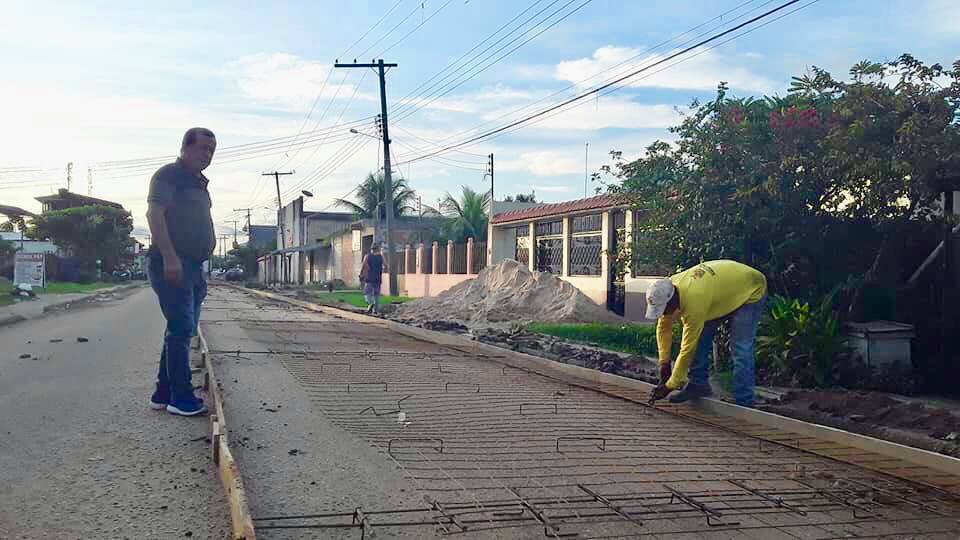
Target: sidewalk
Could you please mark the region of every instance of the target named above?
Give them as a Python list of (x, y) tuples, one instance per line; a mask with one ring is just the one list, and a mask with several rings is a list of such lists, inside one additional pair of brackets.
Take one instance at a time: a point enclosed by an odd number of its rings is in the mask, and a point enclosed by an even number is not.
[(102, 295), (115, 293), (138, 287), (145, 286), (144, 281), (97, 290), (88, 293), (68, 294), (50, 294), (40, 295), (31, 300), (26, 300), (10, 305), (0, 307), (0, 327), (39, 317), (52, 310), (67, 307), (71, 304), (84, 301)]

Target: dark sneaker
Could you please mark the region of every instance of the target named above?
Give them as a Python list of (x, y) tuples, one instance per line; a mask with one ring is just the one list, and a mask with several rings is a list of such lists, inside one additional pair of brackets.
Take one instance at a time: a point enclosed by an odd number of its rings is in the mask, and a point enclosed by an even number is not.
[(201, 399), (193, 397), (185, 400), (172, 400), (166, 407), (167, 412), (175, 415), (186, 416), (195, 416), (207, 414), (208, 410)]
[(154, 410), (162, 410), (166, 408), (170, 400), (170, 395), (169, 388), (162, 388), (158, 383), (150, 400), (150, 408)]
[(709, 385), (694, 385), (688, 383), (683, 389), (672, 394), (668, 399), (670, 403), (684, 403), (693, 399), (708, 397), (712, 395), (712, 391)]

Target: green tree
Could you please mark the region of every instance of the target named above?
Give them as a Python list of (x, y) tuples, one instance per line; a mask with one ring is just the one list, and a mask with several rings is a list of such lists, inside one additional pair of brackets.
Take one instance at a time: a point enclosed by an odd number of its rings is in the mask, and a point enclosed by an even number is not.
[[(386, 207), (385, 203), (388, 199), (386, 192), (385, 180), (382, 174), (376, 174), (370, 173), (356, 190), (355, 201), (340, 199), (334, 199), (335, 205), (351, 211), (360, 218), (372, 219), (376, 217), (378, 213), (381, 220), (386, 219)], [(416, 213), (416, 194), (409, 186), (406, 180), (393, 178), (392, 183), (392, 196), (395, 215), (408, 215)]]
[(130, 236), (133, 226), (131, 215), (125, 210), (109, 206), (96, 205), (79, 207), (45, 213), (33, 219), (29, 234), (34, 238), (48, 238), (56, 245), (71, 255), (81, 258), (91, 269), (99, 258), (102, 262), (102, 270), (111, 271), (117, 264), (127, 249), (133, 245), (133, 240)]
[(733, 258), (763, 269), (778, 292), (812, 298), (827, 293), (836, 283), (865, 281), (873, 274), (887, 273), (891, 280), (899, 276), (896, 265), (883, 263), (884, 255), (897, 252), (894, 241), (906, 226), (928, 218), (934, 206), (938, 180), (960, 174), (958, 113), (960, 109), (960, 62), (951, 70), (923, 64), (906, 55), (888, 64), (860, 63), (851, 70), (851, 82), (839, 82), (820, 69), (795, 79), (786, 97), (732, 99), (722, 83), (714, 101), (694, 104), (679, 126), (672, 129), (678, 140), (673, 144), (655, 142), (641, 159), (625, 163), (618, 152), (613, 153), (614, 163), (600, 171), (614, 177), (610, 190), (631, 195), (640, 216), (631, 251), (642, 261), (674, 268), (689, 266), (705, 259)]
[(460, 242), (472, 237), (476, 240), (485, 240), (487, 236), (488, 212), (490, 201), (489, 192), (479, 193), (467, 186), (462, 186), (462, 194), (459, 200), (448, 192), (441, 201), (440, 206), (445, 215), (452, 219), (447, 226), (446, 237), (455, 241)]
[(17, 245), (13, 242), (5, 240), (0, 237), (0, 260), (9, 258), (14, 256), (15, 252), (18, 250)]
[(534, 193), (528, 194), (518, 194), (515, 196), (507, 196), (504, 200), (504, 202), (533, 203), (537, 203), (536, 197)]

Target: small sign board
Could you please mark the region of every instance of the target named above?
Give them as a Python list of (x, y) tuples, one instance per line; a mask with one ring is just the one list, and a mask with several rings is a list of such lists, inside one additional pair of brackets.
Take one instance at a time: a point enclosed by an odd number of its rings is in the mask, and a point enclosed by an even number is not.
[(43, 253), (29, 253), (17, 252), (15, 255), (14, 278), (14, 285), (29, 285), (33, 287), (45, 287), (45, 261)]
[(362, 231), (358, 230), (354, 230), (352, 233), (352, 251), (357, 252), (361, 251)]

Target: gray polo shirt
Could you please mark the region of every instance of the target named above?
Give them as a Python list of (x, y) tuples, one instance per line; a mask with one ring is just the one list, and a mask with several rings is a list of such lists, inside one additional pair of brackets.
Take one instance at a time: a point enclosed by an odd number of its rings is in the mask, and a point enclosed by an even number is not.
[[(198, 176), (190, 172), (179, 160), (163, 166), (152, 177), (147, 201), (165, 208), (166, 222), (171, 241), (178, 255), (197, 261), (207, 260), (213, 253), (216, 241), (211, 212), (212, 203), (207, 188), (209, 181), (204, 175)], [(156, 250), (151, 245), (151, 252)]]

